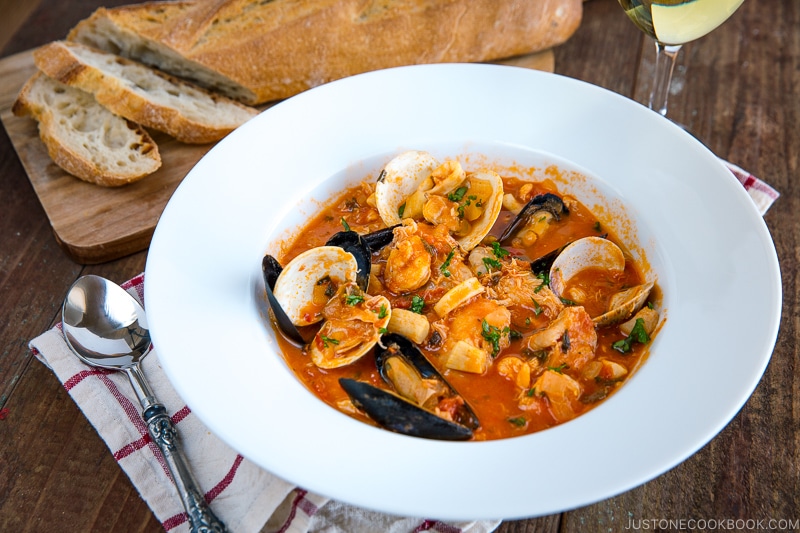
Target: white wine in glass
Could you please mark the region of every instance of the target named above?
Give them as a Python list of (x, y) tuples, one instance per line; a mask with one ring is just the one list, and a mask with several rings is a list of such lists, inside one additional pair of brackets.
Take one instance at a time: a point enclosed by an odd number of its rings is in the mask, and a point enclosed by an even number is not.
[(656, 62), (655, 77), (649, 101), (650, 108), (666, 116), (669, 87), (676, 58), (682, 45), (706, 35), (727, 20), (745, 0), (618, 0), (628, 16), (640, 30), (655, 40), (656, 48)]

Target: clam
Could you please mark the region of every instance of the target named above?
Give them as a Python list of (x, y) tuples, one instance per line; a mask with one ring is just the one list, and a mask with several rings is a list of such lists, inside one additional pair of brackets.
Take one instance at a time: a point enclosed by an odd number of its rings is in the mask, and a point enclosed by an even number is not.
[(391, 318), (391, 304), (385, 296), (370, 296), (362, 291), (355, 282), (350, 282), (340, 286), (337, 292), (327, 303), (322, 312), (325, 321), (308, 346), (308, 352), (314, 364), (319, 368), (328, 369), (337, 368), (351, 364), (365, 355), (375, 346), (386, 329)]
[(384, 334), (375, 352), (375, 361), (382, 379), (392, 387), (391, 391), (362, 382), (345, 378), (340, 379), (340, 384), (356, 406), (382, 427), (403, 434), (426, 438), (445, 440), (465, 440), (471, 438), (473, 432), (480, 424), (473, 411), (458, 393), (453, 389), (410, 340), (398, 334)]
[[(549, 273), (550, 287), (557, 296), (562, 297), (571, 279), (583, 270), (590, 268), (598, 268), (620, 272), (624, 270), (626, 261), (622, 250), (610, 240), (600, 237), (586, 237), (572, 242), (562, 249), (553, 262)], [(612, 296), (608, 310), (599, 316), (593, 317), (593, 321), (598, 327), (611, 325), (625, 320), (639, 310), (645, 303), (654, 285), (654, 281), (650, 281), (643, 284), (628, 288)]]
[(502, 179), (497, 173), (489, 170), (466, 172), (457, 161), (451, 160), (440, 163), (426, 151), (408, 151), (397, 156), (385, 166), (378, 179), (375, 192), (376, 206), (383, 221), (388, 226), (394, 226), (407, 218), (445, 225), (463, 250), (468, 251), (475, 247), (487, 235), (502, 209), (503, 188)]

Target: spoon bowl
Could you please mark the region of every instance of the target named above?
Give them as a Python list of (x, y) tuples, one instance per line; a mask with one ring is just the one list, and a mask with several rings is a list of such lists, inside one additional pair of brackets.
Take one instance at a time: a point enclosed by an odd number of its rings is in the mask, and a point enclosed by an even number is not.
[(65, 339), (75, 354), (86, 363), (93, 366), (116, 370), (122, 370), (139, 364), (150, 351), (152, 346), (144, 310), (139, 303), (118, 285), (102, 277), (89, 275), (79, 278), (70, 289), (64, 302), (62, 312)]
[(156, 398), (141, 369), (140, 363), (151, 351), (152, 345), (144, 309), (133, 297), (118, 285), (100, 276), (88, 275), (80, 278), (71, 286), (65, 298), (62, 309), (62, 328), (64, 337), (71, 350), (77, 357), (90, 366), (122, 371), (126, 373), (143, 409), (142, 415), (152, 439), (158, 446), (167, 464), (189, 520), (193, 532), (221, 533), (226, 531), (225, 525), (216, 517), (207, 504), (190, 469), (179, 442), (177, 432), (165, 408)]

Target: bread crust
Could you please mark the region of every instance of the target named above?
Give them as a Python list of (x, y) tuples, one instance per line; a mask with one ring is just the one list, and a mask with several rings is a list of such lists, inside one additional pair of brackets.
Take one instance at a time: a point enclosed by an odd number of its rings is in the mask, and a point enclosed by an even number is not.
[(182, 63), (174, 73), (183, 77), (190, 76), (251, 105), (284, 98), (312, 87), (350, 75), (390, 67), (422, 63), (487, 61), (540, 51), (564, 43), (580, 25), (583, 0), (318, 0), (313, 2), (294, 0), (184, 0), (171, 2), (153, 2), (110, 9), (100, 8), (71, 31), (68, 39), (92, 44), (148, 63), (169, 55), (169, 63)]
[[(34, 59), (37, 66), (42, 72), (64, 84), (92, 93), (97, 101), (116, 114), (138, 124), (164, 132), (185, 143), (201, 144), (217, 141), (257, 114), (257, 110), (190, 84), (182, 80), (129, 60), (76, 43), (57, 41), (43, 46), (34, 51)], [(197, 112), (200, 106), (205, 113)]]
[[(38, 71), (26, 83), (12, 106), (14, 116), (30, 116), (38, 122), (39, 135), (54, 163), (70, 174), (90, 183), (106, 187), (116, 187), (137, 181), (154, 172), (161, 166), (161, 158), (157, 145), (146, 131), (139, 126), (113, 114), (94, 100), (91, 95), (61, 84)], [(81, 113), (92, 116), (88, 119), (96, 127), (86, 130), (73, 128), (74, 116)], [(123, 141), (114, 149), (104, 144), (108, 135), (116, 136), (116, 142)], [(108, 161), (123, 160), (125, 165)]]

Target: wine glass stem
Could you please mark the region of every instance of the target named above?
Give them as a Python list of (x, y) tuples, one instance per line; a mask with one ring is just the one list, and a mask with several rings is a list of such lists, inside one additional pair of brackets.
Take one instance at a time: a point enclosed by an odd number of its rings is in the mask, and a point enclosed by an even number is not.
[(664, 45), (656, 40), (656, 52), (655, 75), (649, 102), (650, 109), (655, 110), (663, 116), (667, 115), (667, 106), (670, 84), (677, 56), (681, 48), (681, 45)]

